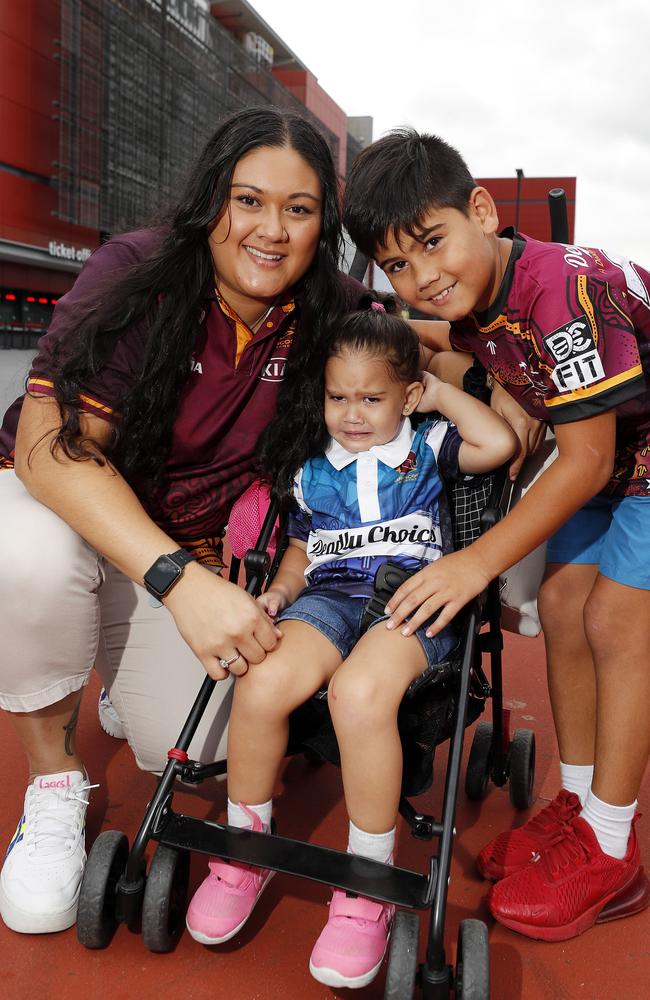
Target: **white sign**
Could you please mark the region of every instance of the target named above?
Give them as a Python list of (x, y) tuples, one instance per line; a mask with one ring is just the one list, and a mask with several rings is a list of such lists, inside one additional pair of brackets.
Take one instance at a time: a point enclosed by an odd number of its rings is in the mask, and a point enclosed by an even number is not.
[(48, 252), (50, 256), (55, 257), (62, 258), (83, 263), (88, 259), (92, 251), (88, 248), (80, 248), (53, 240), (48, 243)]

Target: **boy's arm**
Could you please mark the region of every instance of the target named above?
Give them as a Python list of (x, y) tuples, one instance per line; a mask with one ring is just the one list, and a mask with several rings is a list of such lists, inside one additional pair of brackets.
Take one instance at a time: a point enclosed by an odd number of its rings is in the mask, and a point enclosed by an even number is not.
[(427, 355), (425, 367), (428, 372), (445, 382), (455, 385), (458, 389), (463, 389), (463, 381), (465, 374), (473, 364), (473, 356), (468, 354), (450, 350), (445, 350), (434, 353), (427, 351)]
[(486, 405), (455, 386), (431, 376), (427, 386), (427, 393), (433, 404), (432, 408), (440, 412), (455, 424), (462, 439), (458, 455), (458, 462), (461, 472), (472, 474), (487, 472), (500, 466), (513, 455), (517, 447), (517, 440), (513, 431), (505, 421)]
[(409, 319), (409, 325), (415, 330), (423, 350), (429, 357), (433, 353), (443, 351), (451, 351), (451, 346), (449, 336), (450, 327), (446, 321), (432, 320), (425, 320)]
[(306, 553), (306, 543), (296, 538), (292, 537), (283, 556), (277, 573), (268, 590), (258, 597), (258, 603), (264, 607), (269, 616), (273, 618), (296, 599), (306, 586), (304, 573), (309, 563)]
[(463, 606), (484, 589), (487, 584), (551, 536), (573, 514), (604, 487), (610, 478), (614, 460), (616, 429), (615, 411), (611, 410), (585, 420), (558, 425), (555, 429), (559, 455), (507, 516), (469, 547), (439, 559), (406, 581), (390, 600), (386, 610), (392, 615), (386, 627), (395, 629), (415, 609), (415, 614), (401, 631), (409, 635), (438, 609), (441, 614), (428, 631), (434, 635), (447, 625)]

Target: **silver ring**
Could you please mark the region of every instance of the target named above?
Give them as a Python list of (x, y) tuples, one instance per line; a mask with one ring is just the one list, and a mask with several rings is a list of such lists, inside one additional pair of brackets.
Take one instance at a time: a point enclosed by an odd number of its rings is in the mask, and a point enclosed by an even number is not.
[(219, 661), (221, 667), (226, 670), (229, 670), (231, 664), (235, 662), (241, 655), (237, 650), (232, 657), (226, 658), (220, 658)]

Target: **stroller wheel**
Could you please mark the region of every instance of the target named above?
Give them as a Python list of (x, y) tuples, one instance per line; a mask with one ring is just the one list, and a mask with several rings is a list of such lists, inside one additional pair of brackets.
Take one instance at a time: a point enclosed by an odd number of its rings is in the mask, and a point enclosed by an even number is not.
[(532, 803), (533, 797), (533, 786), (535, 770), (535, 735), (531, 730), (523, 729), (517, 729), (514, 733), (510, 748), (509, 761), (509, 795), (512, 806), (519, 810), (528, 809)]
[(490, 994), (489, 948), (487, 927), (481, 920), (467, 919), (462, 921), (459, 928), (456, 967), (455, 992), (456, 1000), (489, 1000)]
[(128, 857), (129, 847), (127, 838), (122, 832), (110, 830), (101, 833), (94, 843), (87, 859), (80, 891), (77, 919), (77, 937), (81, 944), (90, 949), (105, 948), (110, 942), (118, 925), (115, 913), (115, 896), (117, 883), (125, 869)]
[(491, 722), (481, 721), (476, 726), (467, 765), (465, 780), (465, 791), (468, 798), (473, 801), (479, 801), (485, 798), (488, 787), (492, 757), (492, 746), (493, 726)]
[(144, 944), (152, 952), (162, 953), (172, 951), (182, 932), (184, 925), (187, 893), (189, 878), (190, 853), (163, 844), (159, 844), (153, 857), (147, 879), (144, 896), (142, 916), (142, 929)]
[(398, 911), (395, 916), (391, 937), (387, 974), (384, 996), (384, 1000), (413, 1000), (418, 967), (419, 917), (416, 913), (405, 911)]

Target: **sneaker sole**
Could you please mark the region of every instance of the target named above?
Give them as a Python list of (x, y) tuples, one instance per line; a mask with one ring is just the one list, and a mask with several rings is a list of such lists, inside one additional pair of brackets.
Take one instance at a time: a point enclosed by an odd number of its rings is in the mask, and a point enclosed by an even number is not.
[(385, 957), (386, 952), (385, 950), (380, 960), (374, 968), (367, 973), (357, 977), (347, 977), (338, 971), (328, 967), (320, 967), (314, 966), (310, 959), (309, 970), (313, 978), (325, 985), (335, 988), (348, 988), (355, 989), (364, 987), (373, 981), (377, 975)]
[(51, 933), (66, 930), (76, 922), (78, 906), (78, 892), (74, 903), (65, 910), (54, 914), (36, 914), (25, 911), (18, 907), (7, 896), (3, 885), (0, 882), (0, 915), (7, 927), (18, 933), (32, 934)]
[(266, 879), (259, 892), (252, 908), (248, 915), (231, 931), (225, 935), (218, 937), (212, 937), (192, 928), (188, 921), (188, 917), (186, 917), (186, 927), (191, 937), (199, 943), (206, 945), (214, 945), (224, 943), (234, 937), (244, 926), (251, 916), (268, 884), (276, 873), (275, 871), (270, 871)]
[(573, 922), (559, 927), (541, 927), (528, 924), (492, 914), (501, 924), (523, 935), (534, 939), (555, 942), (567, 940), (580, 935), (596, 924), (631, 916), (646, 909), (650, 903), (650, 884), (643, 868), (639, 868), (628, 883), (616, 892), (595, 904)]
[(126, 734), (123, 725), (119, 719), (114, 719), (106, 712), (101, 709), (101, 702), (98, 707), (98, 716), (100, 725), (103, 731), (108, 735), (116, 739), (122, 740), (126, 739)]
[(377, 975), (387, 952), (392, 931), (392, 922), (387, 936), (385, 949), (377, 965), (370, 971), (358, 977), (347, 977), (338, 971), (324, 966), (320, 967), (313, 965), (310, 958), (309, 971), (313, 978), (325, 985), (337, 988), (362, 988), (372, 982)]

